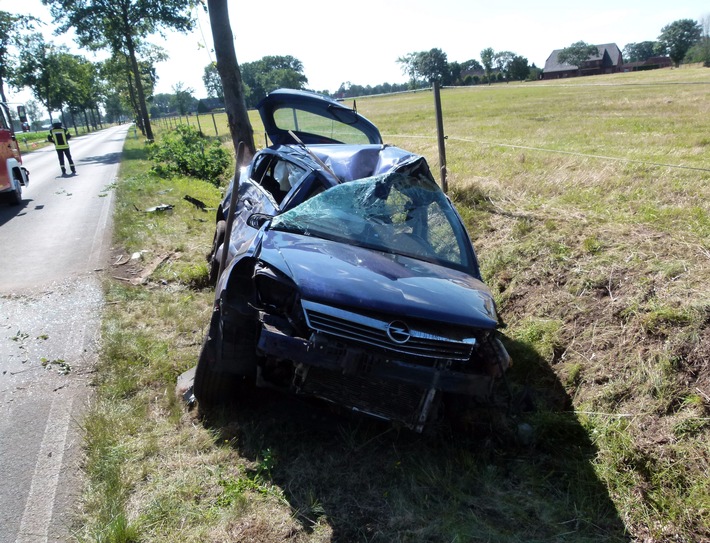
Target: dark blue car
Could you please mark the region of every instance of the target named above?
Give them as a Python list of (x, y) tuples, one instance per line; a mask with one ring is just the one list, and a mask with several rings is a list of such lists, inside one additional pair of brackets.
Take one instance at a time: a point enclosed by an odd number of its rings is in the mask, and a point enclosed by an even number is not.
[[(244, 387), (269, 387), (322, 399), (347, 409), (397, 423), (419, 432), (440, 418), (489, 401), (496, 381), (512, 363), (498, 336), (499, 322), (491, 292), (482, 282), (474, 249), (456, 210), (434, 180), (424, 157), (385, 144), (373, 123), (336, 101), (308, 92), (281, 90), (269, 94), (258, 107), (273, 145), (257, 153), (249, 165), (234, 178), (217, 213), (217, 226), (210, 261), (217, 291), (210, 325), (196, 369), (194, 394), (203, 408), (237, 400)], [(227, 223), (232, 223), (228, 244), (224, 243)]]

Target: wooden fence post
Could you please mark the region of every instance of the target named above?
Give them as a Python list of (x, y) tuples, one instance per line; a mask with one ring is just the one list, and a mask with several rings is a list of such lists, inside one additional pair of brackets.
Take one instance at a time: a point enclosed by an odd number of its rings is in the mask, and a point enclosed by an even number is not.
[(435, 81), (433, 84), (435, 103), (437, 130), (438, 147), (441, 178), (441, 187), (444, 193), (448, 193), (448, 187), (446, 165), (445, 142), (446, 137), (444, 134), (439, 84)]

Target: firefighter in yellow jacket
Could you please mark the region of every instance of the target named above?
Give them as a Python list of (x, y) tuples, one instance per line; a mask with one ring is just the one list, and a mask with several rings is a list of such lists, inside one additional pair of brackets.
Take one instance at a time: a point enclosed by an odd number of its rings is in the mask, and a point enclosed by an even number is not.
[(77, 173), (72, 159), (69, 147), (69, 139), (71, 138), (71, 134), (64, 128), (60, 122), (54, 122), (47, 139), (54, 143), (57, 153), (63, 177), (66, 176), (65, 159), (66, 158), (72, 174)]

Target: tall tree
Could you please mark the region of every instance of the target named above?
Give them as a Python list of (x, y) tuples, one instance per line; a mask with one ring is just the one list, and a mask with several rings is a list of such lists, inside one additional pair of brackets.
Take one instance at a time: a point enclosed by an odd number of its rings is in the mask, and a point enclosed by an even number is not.
[(483, 67), (480, 62), (475, 59), (470, 59), (461, 63), (461, 68), (462, 72), (481, 70), (483, 70)]
[(417, 77), (418, 73), (417, 66), (417, 58), (419, 53), (412, 52), (405, 55), (397, 59), (397, 63), (401, 65), (401, 69), (403, 73), (409, 77), (410, 81), (410, 88), (416, 88)]
[(21, 31), (26, 30), (31, 31), (37, 19), (31, 16), (12, 14), (4, 11), (0, 11), (0, 97), (3, 102), (7, 102), (4, 85), (11, 73), (11, 68), (15, 64), (15, 60), (10, 53), (9, 49), (11, 45), (19, 46), (21, 39)]
[(173, 93), (172, 102), (180, 115), (185, 115), (190, 111), (197, 100), (193, 97), (194, 91), (193, 89), (188, 87), (186, 88), (183, 82), (179, 82), (172, 86)]
[(209, 97), (224, 100), (224, 92), (219, 74), (217, 70), (216, 62), (212, 62), (204, 68), (204, 73), (202, 78)]
[(519, 55), (514, 55), (508, 66), (508, 72), (510, 79), (517, 81), (523, 81), (529, 77), (531, 69), (526, 58)]
[(698, 42), (687, 52), (685, 57), (688, 62), (699, 62), (703, 63), (703, 66), (710, 68), (710, 13), (702, 18), (700, 22), (702, 29), (702, 34)]
[(252, 126), (249, 119), (243, 92), (241, 74), (235, 52), (233, 35), (230, 24), (227, 0), (208, 0), (208, 8), (217, 64), (217, 69), (221, 79), (224, 92), (225, 104), (230, 131), (235, 150), (237, 151), (239, 142), (244, 142), (246, 150), (245, 158), (251, 157), (255, 152)]
[(510, 75), (509, 71), (510, 65), (514, 58), (515, 54), (509, 51), (501, 51), (494, 54), (494, 63), (496, 68), (500, 74), (502, 74), (505, 80), (510, 80)]
[(38, 131), (41, 127), (41, 110), (40, 103), (33, 99), (27, 101), (24, 105), (25, 105), (26, 112), (30, 121), (32, 131)]
[(301, 61), (288, 54), (287, 56), (266, 56), (257, 61), (241, 65), (242, 80), (245, 90), (245, 100), (248, 107), (253, 107), (268, 93), (278, 88), (304, 89), (308, 81), (303, 72), (303, 65)]
[(166, 116), (171, 113), (172, 109), (171, 109), (175, 104), (172, 94), (164, 93), (158, 93), (153, 96), (152, 101), (152, 105), (151, 110), (154, 117), (159, 117)]
[(576, 67), (581, 71), (583, 64), (591, 58), (598, 55), (599, 53), (597, 46), (582, 41), (578, 41), (560, 51), (558, 55), (558, 61), (561, 63), (570, 65)]
[(702, 33), (702, 28), (699, 23), (691, 19), (681, 19), (669, 24), (662, 28), (658, 41), (677, 67), (679, 66), (689, 49), (700, 40)]
[[(136, 119), (138, 127), (145, 133), (143, 118), (136, 90), (135, 76), (128, 55), (123, 52), (114, 52), (112, 56), (103, 63), (102, 70), (102, 75), (109, 83), (109, 87), (118, 93), (123, 105), (133, 111), (132, 118)], [(167, 56), (162, 48), (155, 46), (142, 46), (142, 58), (138, 63), (140, 82), (146, 97), (152, 96), (157, 77), (154, 64), (165, 60)]]
[(492, 72), (495, 53), (493, 49), (489, 47), (482, 50), (480, 54), (481, 56), (481, 62), (483, 65), (486, 77), (489, 84), (491, 79)]
[(19, 54), (18, 65), (13, 71), (11, 83), (14, 87), (20, 88), (25, 87), (30, 88), (34, 96), (47, 110), (51, 121), (52, 119), (52, 111), (61, 108), (61, 98), (58, 92), (60, 87), (59, 53), (66, 52), (66, 48), (57, 48), (46, 43), (41, 34), (36, 33), (22, 37), (19, 46)]
[(657, 54), (658, 42), (652, 41), (644, 41), (637, 43), (628, 43), (623, 49), (623, 57), (626, 62), (638, 62), (647, 60)]
[(438, 82), (443, 82), (449, 72), (449, 67), (446, 53), (436, 47), (428, 51), (424, 51), (417, 54), (416, 65), (418, 75), (429, 83)]
[(153, 137), (138, 59), (144, 37), (156, 33), (163, 34), (166, 29), (182, 31), (192, 30), (193, 21), (190, 15), (190, 10), (194, 4), (194, 0), (42, 0), (43, 4), (50, 6), (52, 15), (59, 26), (57, 33), (63, 33), (72, 28), (77, 36), (78, 43), (93, 50), (109, 48), (114, 54), (122, 52), (127, 55), (133, 75), (136, 98), (146, 138), (152, 141)]

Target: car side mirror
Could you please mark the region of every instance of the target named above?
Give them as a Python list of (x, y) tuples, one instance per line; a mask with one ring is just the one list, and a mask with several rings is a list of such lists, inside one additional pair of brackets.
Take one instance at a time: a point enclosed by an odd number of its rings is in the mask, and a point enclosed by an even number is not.
[(271, 215), (260, 213), (255, 213), (250, 215), (247, 220), (247, 224), (251, 227), (256, 229), (260, 229), (268, 222), (272, 219)]

